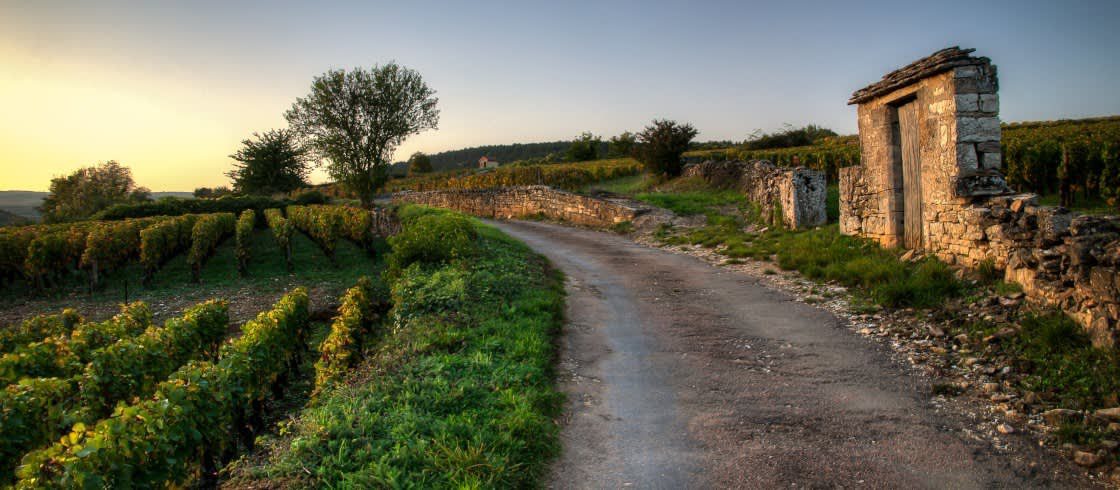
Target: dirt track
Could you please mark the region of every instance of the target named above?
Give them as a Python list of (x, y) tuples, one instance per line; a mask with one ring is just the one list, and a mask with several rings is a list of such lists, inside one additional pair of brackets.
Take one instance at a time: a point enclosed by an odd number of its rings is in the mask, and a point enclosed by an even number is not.
[(1030, 441), (1011, 436), (1013, 451), (1006, 453), (968, 435), (970, 424), (954, 410), (942, 410), (932, 403), (928, 382), (892, 361), (887, 353), (845, 328), (835, 316), (762, 286), (752, 276), (723, 270), (687, 256), (641, 246), (617, 235), (542, 223), (502, 222), (493, 224), (542, 253), (568, 275), (568, 322), (561, 340), (560, 365), (561, 388), (568, 396), (562, 439), (563, 453), (552, 469), (552, 488), (775, 488), (779, 487), (980, 488), (1068, 487), (1077, 483), (1055, 475), (1048, 463), (1032, 467), (1025, 460), (1044, 460)]

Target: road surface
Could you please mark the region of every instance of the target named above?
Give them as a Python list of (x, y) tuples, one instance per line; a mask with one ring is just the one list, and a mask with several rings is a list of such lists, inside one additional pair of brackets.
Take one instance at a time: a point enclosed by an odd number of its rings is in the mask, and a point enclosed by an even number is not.
[(638, 245), (618, 235), (534, 222), (489, 222), (549, 258), (568, 278), (567, 324), (560, 340), (559, 367), (560, 388), (568, 397), (561, 437), (564, 452), (552, 467), (551, 488), (739, 488), (818, 487), (917, 488), (1015, 488), (1069, 485), (1049, 478), (1050, 473), (967, 436), (968, 421), (932, 406), (929, 383), (895, 363), (883, 349), (851, 332), (830, 312), (793, 301), (784, 293), (767, 288), (750, 276), (714, 267), (692, 257)]

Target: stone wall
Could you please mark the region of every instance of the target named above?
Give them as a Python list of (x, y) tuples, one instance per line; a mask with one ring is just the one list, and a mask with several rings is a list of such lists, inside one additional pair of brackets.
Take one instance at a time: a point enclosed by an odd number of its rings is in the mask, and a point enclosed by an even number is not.
[(825, 224), (827, 220), (826, 207), (827, 186), (824, 173), (803, 167), (785, 168), (776, 166), (765, 160), (746, 161), (708, 161), (697, 164), (688, 164), (683, 171), (683, 176), (702, 178), (711, 185), (722, 188), (733, 188), (744, 194), (753, 203), (759, 207), (762, 216), (781, 220), (779, 224), (792, 229), (809, 228)]
[(608, 228), (623, 222), (631, 222), (645, 211), (620, 201), (589, 197), (558, 190), (545, 186), (519, 186), (487, 189), (430, 191), (418, 192), (405, 191), (393, 194), (394, 203), (411, 203), (456, 210), (464, 213), (487, 218), (507, 219), (539, 215), (583, 226)]
[(1061, 308), (1086, 328), (1095, 346), (1116, 348), (1120, 327), (1120, 217), (1080, 215), (1059, 207), (1037, 206), (1037, 196), (1031, 194), (1017, 194), (977, 199), (974, 203), (963, 207), (955, 223), (941, 223), (951, 233), (961, 236), (952, 246), (936, 253), (939, 259), (973, 268), (985, 261), (991, 261), (996, 267), (1004, 270), (1005, 280), (1021, 285), (1028, 298), (1039, 304)]

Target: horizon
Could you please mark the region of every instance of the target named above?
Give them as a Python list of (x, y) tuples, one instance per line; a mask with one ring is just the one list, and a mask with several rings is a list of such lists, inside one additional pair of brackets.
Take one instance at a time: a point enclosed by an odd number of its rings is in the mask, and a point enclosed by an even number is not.
[[(441, 128), (412, 137), (396, 151), (394, 162), (417, 150), (431, 154), (474, 146), (567, 140), (586, 130), (604, 138), (640, 128), (662, 116), (693, 124), (700, 132), (697, 141), (743, 140), (756, 130), (770, 132), (789, 125), (818, 124), (842, 134), (855, 134), (855, 109), (847, 105), (848, 95), (892, 70), (944, 47), (958, 45), (992, 59), (1000, 72), (1002, 121), (1013, 122), (1120, 115), (1120, 99), (1110, 84), (1120, 73), (1109, 52), (1120, 40), (1107, 21), (1120, 15), (1120, 5), (1101, 1), (1075, 5), (1000, 2), (978, 6), (962, 2), (889, 8), (886, 2), (850, 7), (830, 4), (749, 6), (717, 2), (689, 6), (635, 3), (542, 5), (372, 5), (335, 2), (326, 7), (279, 3), (226, 5), (216, 2), (169, 6), (117, 1), (93, 5), (38, 2), (0, 5), (0, 60), (8, 69), (0, 74), (0, 165), (5, 189), (46, 192), (51, 178), (111, 159), (131, 168), (137, 184), (159, 192), (189, 192), (195, 188), (228, 185), (229, 156), (253, 133), (286, 126), (282, 113), (307, 92), (312, 78), (332, 68), (368, 67), (393, 61), (418, 71), (440, 97)], [(311, 182), (322, 183), (326, 174), (317, 169)]]

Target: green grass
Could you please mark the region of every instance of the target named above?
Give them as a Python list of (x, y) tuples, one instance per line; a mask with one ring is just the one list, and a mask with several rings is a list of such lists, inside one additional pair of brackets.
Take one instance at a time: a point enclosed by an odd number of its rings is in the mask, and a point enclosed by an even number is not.
[[(1014, 369), (1024, 375), (1017, 380), (1019, 390), (1038, 393), (1052, 407), (1080, 410), (1092, 410), (1117, 406), (1117, 395), (1120, 391), (1120, 353), (1114, 350), (1095, 348), (1081, 326), (1061, 312), (1053, 311), (1039, 314), (1028, 314), (1019, 320), (1020, 331), (1015, 335), (1001, 339), (998, 343), (988, 344), (983, 339), (999, 330), (1001, 325), (981, 321), (959, 326), (952, 334), (967, 333), (974, 344), (1011, 358)], [(1060, 441), (1091, 445), (1104, 436), (1103, 427), (1077, 422), (1061, 426), (1056, 434)]]
[(826, 211), (827, 221), (830, 223), (837, 223), (839, 220), (839, 200), (840, 196), (838, 184), (831, 184), (827, 186), (826, 201)]
[[(366, 360), (350, 383), (323, 394), (316, 404), (304, 410), (287, 430), (289, 435), (273, 443), (273, 451), (263, 464), (242, 468), (235, 479), (285, 481), (296, 487), (329, 488), (523, 488), (536, 486), (548, 460), (558, 452), (555, 420), (562, 401), (553, 384), (553, 337), (562, 324), (563, 293), (561, 276), (527, 248), (492, 228), (474, 222), (479, 235), (476, 255), (449, 263), (408, 265), (392, 285), (394, 308), (390, 315), (391, 329), (381, 344), (366, 352)], [(418, 213), (414, 207), (405, 211), (406, 223)]]

